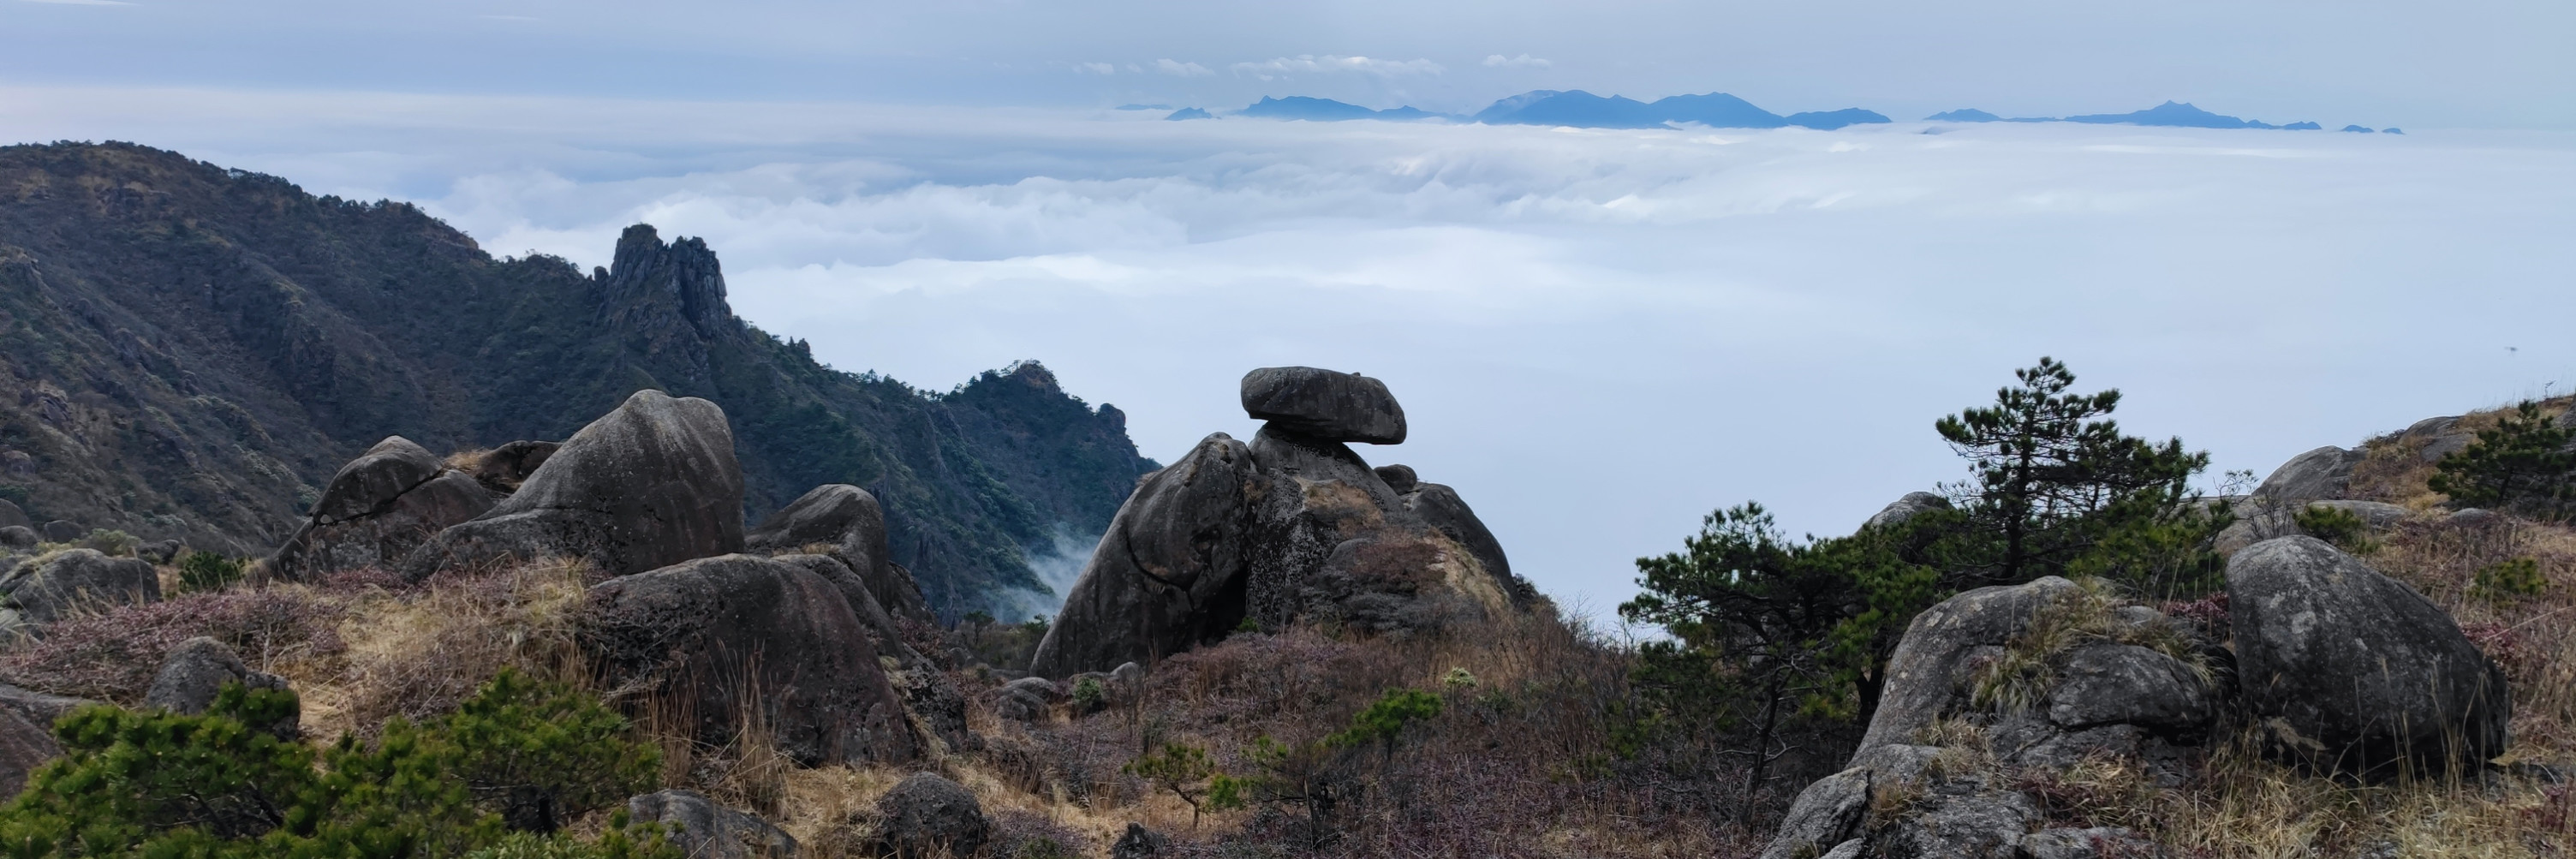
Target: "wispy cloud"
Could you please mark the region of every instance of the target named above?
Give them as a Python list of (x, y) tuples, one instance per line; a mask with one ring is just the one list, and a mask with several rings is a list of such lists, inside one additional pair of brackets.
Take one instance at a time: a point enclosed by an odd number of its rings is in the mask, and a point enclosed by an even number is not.
[(1160, 73), (1183, 77), (1194, 77), (1213, 75), (1214, 71), (1194, 62), (1182, 62), (1166, 58), (1155, 61), (1155, 70)]
[(1074, 70), (1078, 73), (1087, 73), (1103, 75), (1114, 75), (1117, 70), (1113, 64), (1104, 62), (1083, 62), (1074, 64)]
[(1498, 54), (1489, 55), (1481, 64), (1488, 67), (1534, 67), (1543, 68), (1553, 66), (1552, 61), (1524, 53), (1514, 57), (1508, 57)]
[(1298, 74), (1319, 73), (1359, 73), (1387, 77), (1403, 75), (1440, 75), (1446, 68), (1428, 59), (1390, 60), (1356, 56), (1324, 55), (1299, 55), (1294, 57), (1282, 57), (1260, 62), (1237, 62), (1230, 67), (1236, 72), (1267, 80)]

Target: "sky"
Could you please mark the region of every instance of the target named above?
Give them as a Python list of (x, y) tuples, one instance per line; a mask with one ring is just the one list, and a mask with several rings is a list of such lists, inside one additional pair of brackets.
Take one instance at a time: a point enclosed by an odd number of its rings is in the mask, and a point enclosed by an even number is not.
[[(2041, 354), (2071, 363), (2082, 387), (2123, 389), (2122, 425), (2211, 451), (2220, 469), (2265, 472), (2294, 454), (2447, 414), (2576, 387), (2576, 340), (2567, 336), (2576, 267), (2576, 27), (2568, 4), (2088, 4), (1320, 4), (1283, 8), (1162, 3), (746, 4), (431, 3), (356, 9), (321, 3), (0, 3), (0, 142), (121, 138), (285, 177), (318, 194), (414, 200), (499, 254), (547, 253), (601, 265), (627, 223), (706, 238), (724, 261), (736, 312), (836, 366), (941, 389), (1019, 359), (1042, 359), (1073, 394), (1122, 408), (1143, 454), (1170, 462), (1210, 431), (1250, 437), (1234, 384), (1252, 366), (1310, 363), (1385, 378), (1412, 420), (1407, 444), (1359, 451), (1456, 487), (1500, 536), (1517, 569), (1564, 603), (1599, 613), (1626, 598), (1637, 556), (1673, 550), (1711, 509), (1759, 499), (1792, 531), (1839, 535), (1895, 496), (1966, 475), (1930, 423), (1984, 399)], [(1537, 86), (1652, 96), (1723, 89), (1780, 112), (1862, 106), (1910, 121), (1840, 130), (1594, 130), (1375, 122), (1167, 121), (1125, 103), (1237, 107), (1261, 96), (1302, 94), (1460, 111)], [(1931, 111), (1975, 106), (2009, 115), (2126, 111), (2171, 98), (2246, 117), (2407, 127), (2406, 135), (1915, 122)]]

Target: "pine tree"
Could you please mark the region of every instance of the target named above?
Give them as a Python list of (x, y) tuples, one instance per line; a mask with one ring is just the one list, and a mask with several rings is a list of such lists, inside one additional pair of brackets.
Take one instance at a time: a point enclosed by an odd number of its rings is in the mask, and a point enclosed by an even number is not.
[(2182, 515), (2190, 499), (2186, 482), (2209, 464), (2206, 452), (2186, 452), (2178, 438), (2158, 444), (2124, 435), (2109, 417), (2121, 400), (2117, 389), (2091, 394), (2069, 393), (2076, 376), (2062, 363), (2044, 356), (2035, 366), (2016, 371), (2019, 386), (1999, 389), (1993, 407), (1969, 409), (1936, 422), (1936, 431), (1970, 464), (1971, 480), (1947, 487), (1966, 519), (1965, 539), (1950, 541), (1944, 566), (1971, 583), (2017, 583), (2060, 572), (2109, 536), (2127, 529), (2170, 521)]
[(2503, 416), (2496, 427), (2479, 431), (2476, 443), (2442, 458), (2428, 484), (2435, 491), (2445, 493), (2456, 505), (2507, 507), (2538, 515), (2560, 516), (2576, 501), (2576, 451), (2570, 451), (2571, 441), (2576, 441), (2576, 430), (2561, 426), (2540, 414), (2538, 403), (2526, 400), (2518, 404), (2513, 414)]

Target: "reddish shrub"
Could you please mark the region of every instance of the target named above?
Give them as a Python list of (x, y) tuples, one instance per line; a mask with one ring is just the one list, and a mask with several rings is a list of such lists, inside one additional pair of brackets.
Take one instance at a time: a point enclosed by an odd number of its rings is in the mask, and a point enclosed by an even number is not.
[(120, 607), (107, 612), (66, 618), (47, 627), (43, 639), (21, 643), (0, 654), (0, 677), (15, 684), (47, 692), (130, 704), (140, 700), (169, 650), (190, 637), (209, 636), (233, 646), (254, 669), (292, 658), (335, 654), (346, 648), (335, 629), (345, 610), (337, 603), (301, 589), (275, 588), (184, 595), (158, 603)]

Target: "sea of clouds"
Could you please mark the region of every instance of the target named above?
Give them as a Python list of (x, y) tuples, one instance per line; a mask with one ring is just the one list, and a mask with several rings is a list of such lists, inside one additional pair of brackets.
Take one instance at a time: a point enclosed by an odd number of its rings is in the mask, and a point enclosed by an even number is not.
[(1297, 362), (1384, 377), (1408, 409), (1412, 441), (1360, 453), (1457, 487), (1502, 538), (1517, 569), (1563, 601), (1601, 612), (1629, 594), (1635, 556), (1674, 550), (1710, 509), (1759, 499), (1791, 530), (1841, 534), (1893, 497), (1966, 474), (1930, 428), (1936, 417), (1980, 402), (2041, 354), (2067, 360), (2090, 387), (2123, 389), (2122, 425), (2212, 451), (2220, 469), (2267, 471), (2295, 453), (2403, 427), (2415, 420), (2575, 387), (2576, 134), (2418, 131), (2406, 136), (2085, 126), (1897, 123), (1836, 131), (1592, 130), (1367, 122), (1165, 121), (1147, 112), (27, 88), (0, 90), (0, 119), (16, 140), (126, 138), (289, 178), (317, 193), (413, 199), (499, 254), (547, 253), (605, 265), (618, 230), (635, 221), (706, 239), (723, 258), (735, 309), (771, 333), (810, 340), (818, 359), (939, 390), (1016, 359), (1042, 359), (1075, 395), (1120, 406), (1143, 453), (1169, 462), (1210, 431), (1249, 437), (1234, 385), (1249, 367)]

